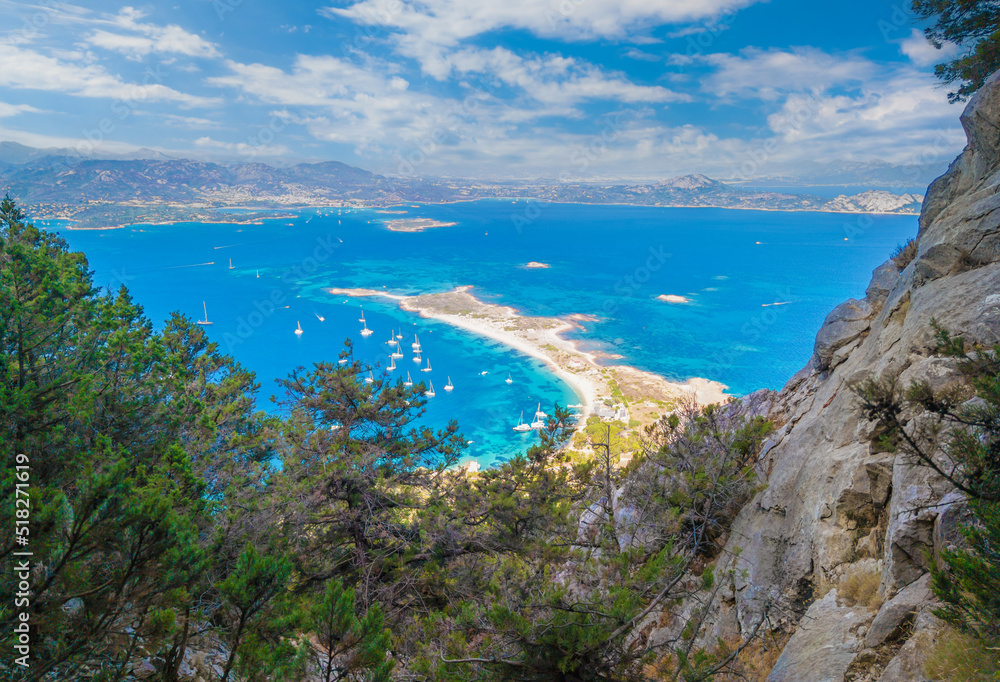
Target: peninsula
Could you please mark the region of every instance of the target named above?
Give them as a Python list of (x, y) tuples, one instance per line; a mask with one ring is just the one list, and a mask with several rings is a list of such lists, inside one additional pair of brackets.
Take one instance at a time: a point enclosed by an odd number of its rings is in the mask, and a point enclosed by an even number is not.
[(387, 298), (398, 302), (400, 308), (426, 318), (438, 320), (481, 336), (490, 338), (544, 362), (577, 393), (583, 406), (579, 426), (581, 430), (599, 403), (624, 401), (632, 419), (648, 424), (680, 404), (692, 399), (702, 405), (725, 402), (728, 398), (723, 384), (695, 377), (683, 383), (671, 382), (656, 374), (625, 365), (599, 365), (597, 355), (580, 350), (573, 341), (563, 338), (563, 334), (577, 327), (580, 321), (594, 319), (588, 316), (574, 315), (563, 318), (522, 316), (512, 307), (483, 302), (470, 293), (472, 286), (460, 286), (449, 292), (404, 296), (371, 289), (329, 288), (328, 293), (338, 296)]

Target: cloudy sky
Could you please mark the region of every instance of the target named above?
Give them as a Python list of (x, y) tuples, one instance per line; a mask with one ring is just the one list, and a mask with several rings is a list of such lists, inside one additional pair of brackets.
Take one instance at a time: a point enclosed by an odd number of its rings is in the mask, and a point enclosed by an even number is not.
[(957, 121), (961, 105), (950, 105), (931, 71), (944, 54), (927, 45), (912, 17), (901, 11), (907, 1), (851, 0), (823, 4), (796, 0), (351, 0), (203, 0), (127, 5), (99, 0), (81, 5), (45, 0), (36, 4), (0, 0), (0, 138), (38, 147), (70, 147), (84, 153), (123, 153), (146, 147), (177, 156), (269, 162), (333, 159), (390, 174), (480, 177), (653, 177), (698, 171), (722, 177), (784, 173), (816, 161), (882, 159), (899, 163), (920, 163), (953, 157), (965, 141)]

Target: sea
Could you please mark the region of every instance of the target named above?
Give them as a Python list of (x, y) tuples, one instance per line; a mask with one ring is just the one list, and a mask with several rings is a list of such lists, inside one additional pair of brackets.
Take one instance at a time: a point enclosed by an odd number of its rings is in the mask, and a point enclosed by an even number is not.
[[(511, 431), (523, 411), (529, 420), (538, 404), (550, 415), (554, 406), (580, 402), (579, 397), (541, 362), (494, 341), (400, 310), (392, 300), (338, 296), (326, 292), (331, 287), (376, 289), (403, 295), (443, 292), (465, 284), (482, 300), (511, 306), (529, 316), (591, 315), (571, 336), (582, 349), (604, 353), (609, 363), (627, 364), (677, 380), (700, 376), (724, 383), (735, 396), (761, 388), (779, 389), (811, 356), (815, 333), (830, 310), (845, 299), (863, 297), (872, 271), (917, 231), (917, 216), (873, 215), (545, 203), (507, 199), (445, 204), (407, 204), (386, 209), (326, 208), (275, 210), (274, 217), (249, 224), (215, 223), (144, 224), (111, 230), (66, 230), (64, 222), (36, 223), (61, 232), (72, 249), (85, 251), (97, 284), (114, 289), (125, 283), (151, 320), (160, 327), (172, 310), (196, 320), (209, 313), (208, 336), (258, 377), (260, 410), (281, 411), (270, 396), (284, 397), (275, 379), (322, 360), (334, 361), (350, 337), (356, 357), (372, 364), (379, 375), (389, 363), (387, 339), (400, 332), (405, 354), (393, 376), (433, 382), (436, 391), (419, 422), (439, 429), (456, 419), (468, 444), (464, 458), (488, 467), (525, 451), (538, 437)], [(427, 218), (454, 225), (413, 233), (388, 231), (386, 221), (403, 218)], [(434, 371), (419, 372), (409, 349), (416, 333)], [(687, 303), (667, 303), (657, 296), (680, 295)], [(547, 264), (548, 268), (525, 268), (532, 261)], [(359, 334), (364, 324), (374, 332), (368, 337)], [(442, 390), (450, 377), (454, 391)]]

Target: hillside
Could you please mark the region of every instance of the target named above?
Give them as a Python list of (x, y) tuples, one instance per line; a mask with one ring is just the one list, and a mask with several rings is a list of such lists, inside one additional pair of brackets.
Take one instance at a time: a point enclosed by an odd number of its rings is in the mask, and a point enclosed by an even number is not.
[[(879, 446), (875, 424), (860, 417), (858, 398), (850, 387), (867, 378), (882, 380), (897, 377), (901, 386), (923, 380), (936, 390), (959, 384), (956, 360), (936, 356), (932, 319), (972, 343), (991, 345), (1000, 340), (1000, 141), (1000, 74), (994, 74), (961, 115), (969, 145), (944, 176), (932, 183), (922, 209), (916, 257), (900, 270), (891, 259), (875, 270), (863, 300), (848, 300), (832, 311), (817, 334), (813, 358), (780, 392), (758, 391), (728, 409), (769, 416), (779, 429), (765, 444), (759, 469), (765, 486), (737, 516), (719, 560), (719, 569), (732, 570), (717, 608), (712, 610), (706, 641), (745, 634), (766, 611), (777, 630), (793, 633), (767, 680), (872, 680), (896, 682), (926, 679), (922, 665), (943, 625), (931, 612), (935, 602), (929, 589), (929, 561), (959, 539), (958, 525), (965, 516), (963, 497), (933, 470)], [(854, 603), (844, 595), (866, 575), (878, 586), (868, 603)], [(649, 638), (667, 640), (678, 633), (653, 625)]]

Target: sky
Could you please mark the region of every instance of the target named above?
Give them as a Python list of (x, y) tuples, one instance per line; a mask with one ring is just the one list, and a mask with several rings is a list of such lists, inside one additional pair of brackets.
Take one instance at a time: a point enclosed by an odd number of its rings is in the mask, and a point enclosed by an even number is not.
[(38, 3), (0, 1), (0, 138), (31, 146), (69, 148), (82, 155), (124, 154), (150, 148), (174, 157), (277, 164), (332, 159), (389, 175), (481, 178), (646, 179), (698, 172), (722, 178), (749, 178), (797, 172), (818, 163), (874, 160), (923, 165), (954, 157), (965, 144), (958, 119), (962, 106), (947, 103), (947, 89), (933, 77), (933, 64), (956, 53), (952, 45), (937, 51), (926, 42), (905, 1), (847, 0), (820, 3), (797, 0), (280, 0), (191, 0), (143, 4), (97, 1), (82, 5), (46, 0)]

